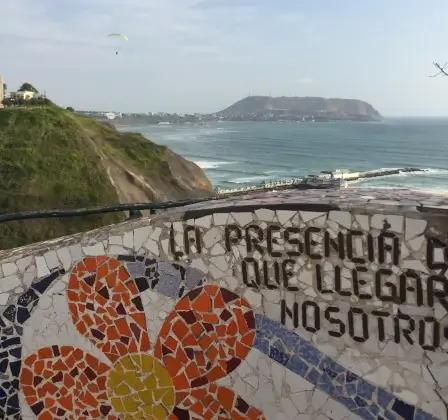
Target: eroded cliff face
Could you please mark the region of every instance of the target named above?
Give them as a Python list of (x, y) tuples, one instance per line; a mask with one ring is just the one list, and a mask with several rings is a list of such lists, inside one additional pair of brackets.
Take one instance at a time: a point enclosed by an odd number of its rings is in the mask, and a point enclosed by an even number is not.
[(111, 182), (117, 192), (120, 203), (127, 203), (178, 200), (193, 198), (206, 197), (212, 195), (213, 191), (212, 185), (201, 168), (192, 162), (185, 159), (168, 148), (153, 143), (140, 134), (119, 132), (112, 125), (97, 123), (100, 133), (88, 129), (87, 133), (93, 143), (93, 148), (100, 157), (101, 162), (108, 175)]
[(205, 197), (212, 195), (212, 186), (200, 167), (167, 149), (165, 153), (165, 160), (160, 166), (159, 170), (154, 172), (149, 175), (141, 171), (130, 168), (120, 162), (109, 157), (103, 163), (112, 184), (116, 189), (120, 203), (155, 202)]
[[(79, 116), (55, 106), (41, 108), (9, 108), (0, 110), (0, 178), (2, 182), (0, 198), (0, 214), (40, 210), (85, 208), (123, 203), (139, 203), (176, 200), (211, 196), (213, 192), (212, 185), (200, 167), (176, 154), (166, 147), (157, 145), (139, 134), (118, 132), (112, 125), (100, 123), (90, 118)], [(42, 219), (17, 222), (0, 223), (0, 249), (6, 249), (89, 230), (102, 226), (122, 221), (126, 218), (122, 212), (101, 215), (54, 219)]]

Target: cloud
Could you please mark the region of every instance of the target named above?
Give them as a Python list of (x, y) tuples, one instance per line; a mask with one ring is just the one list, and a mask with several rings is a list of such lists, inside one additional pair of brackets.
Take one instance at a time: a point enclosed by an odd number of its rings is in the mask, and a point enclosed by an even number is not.
[[(136, 107), (154, 107), (159, 109), (167, 106), (169, 97), (173, 106), (178, 106), (177, 96), (198, 98), (196, 106), (192, 100), (190, 111), (196, 111), (200, 100), (204, 104), (208, 102), (211, 109), (222, 107), (231, 98), (246, 92), (246, 83), (258, 65), (264, 72), (266, 53), (271, 54), (269, 43), (282, 36), (275, 24), (289, 18), (271, 2), (263, 0), (66, 0), (62, 3), (51, 0), (15, 0), (2, 3), (2, 22), (0, 26), (0, 48), (2, 55), (0, 70), (12, 88), (26, 80), (43, 87), (57, 100), (75, 105), (98, 108), (112, 102), (115, 106), (126, 103)], [(129, 41), (107, 38), (112, 31), (128, 34)], [(80, 83), (91, 93), (84, 96), (79, 88)], [(138, 87), (144, 90), (144, 94), (129, 95)], [(211, 103), (218, 100), (223, 101), (218, 106)], [(119, 85), (108, 89), (118, 79)]]

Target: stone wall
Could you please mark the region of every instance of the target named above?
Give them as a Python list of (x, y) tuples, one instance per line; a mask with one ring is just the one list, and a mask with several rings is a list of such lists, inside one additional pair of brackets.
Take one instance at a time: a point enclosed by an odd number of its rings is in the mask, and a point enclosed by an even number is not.
[(311, 419), (447, 419), (448, 383), (448, 297), (447, 199), (404, 190), (373, 190), (349, 189), (340, 191), (289, 191), (236, 197), (171, 210), (146, 219), (136, 220), (86, 233), (0, 253), (0, 321), (1, 337), (0, 368), (0, 418), (23, 419), (64, 419), (68, 418), (233, 419), (306, 420)]

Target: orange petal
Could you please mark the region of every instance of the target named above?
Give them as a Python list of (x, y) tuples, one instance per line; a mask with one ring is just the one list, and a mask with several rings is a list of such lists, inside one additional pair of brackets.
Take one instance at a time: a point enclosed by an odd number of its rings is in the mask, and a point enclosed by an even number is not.
[[(191, 390), (189, 397), (179, 404), (173, 411), (174, 416), (169, 418), (181, 420), (186, 417), (182, 417), (182, 411), (188, 411), (190, 413), (190, 418), (197, 419), (213, 419), (217, 418), (221, 419), (244, 420), (266, 420), (266, 418), (260, 410), (250, 406), (247, 402), (237, 395), (230, 389), (212, 384), (204, 389), (197, 389)], [(179, 411), (179, 415), (176, 417), (176, 411)]]
[(40, 349), (35, 353), (28, 356), (23, 361), (20, 377), (20, 382), (26, 401), (38, 419), (55, 418), (80, 418), (86, 416), (90, 418), (104, 418), (110, 420), (118, 419), (112, 412), (112, 408), (109, 404), (104, 387), (106, 375), (109, 367), (100, 361), (96, 357), (81, 350), (70, 346), (53, 346)]
[(166, 319), (160, 331), (155, 348), (155, 357), (161, 359), (174, 380), (176, 390), (185, 390), (191, 388), (201, 387), (224, 377), (237, 368), (250, 351), (255, 339), (255, 318), (250, 306), (245, 300), (229, 290), (213, 285), (207, 285), (191, 291), (182, 299), (178, 302), (171, 313)]
[(103, 257), (87, 257), (73, 268), (67, 287), (67, 297), (73, 322), (78, 331), (98, 347), (113, 362), (122, 356), (130, 353), (139, 351), (144, 352), (150, 349), (149, 337), (146, 331), (146, 324), (144, 311), (137, 286), (125, 267), (117, 259), (101, 256)]

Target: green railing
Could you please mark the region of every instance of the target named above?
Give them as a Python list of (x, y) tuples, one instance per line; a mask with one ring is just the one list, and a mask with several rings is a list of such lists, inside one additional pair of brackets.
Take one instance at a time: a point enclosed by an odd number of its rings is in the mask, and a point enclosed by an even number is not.
[(33, 219), (64, 218), (75, 217), (116, 212), (129, 212), (129, 219), (133, 219), (142, 217), (141, 211), (146, 210), (153, 214), (159, 210), (163, 210), (177, 207), (181, 207), (193, 204), (215, 200), (223, 197), (212, 196), (207, 198), (185, 200), (179, 201), (171, 201), (159, 203), (147, 203), (125, 204), (121, 204), (90, 208), (65, 210), (52, 210), (32, 211), (4, 214), (0, 214), (0, 223), (4, 222), (19, 221)]

